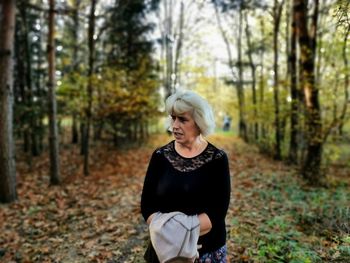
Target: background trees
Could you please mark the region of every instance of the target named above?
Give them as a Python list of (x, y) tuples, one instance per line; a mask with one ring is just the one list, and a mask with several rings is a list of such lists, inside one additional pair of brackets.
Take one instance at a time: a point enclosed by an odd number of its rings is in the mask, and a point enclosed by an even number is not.
[[(219, 23), (224, 39), (232, 48), (236, 47), (238, 56), (229, 59), (229, 64), (234, 73), (234, 82), (237, 86), (242, 85), (246, 98), (244, 114), (247, 121), (249, 141), (258, 145), (260, 149), (279, 159), (288, 160), (301, 165), (301, 172), (308, 181), (318, 185), (324, 178), (324, 165), (333, 147), (333, 139), (327, 140), (329, 132), (334, 135), (339, 123), (344, 123), (341, 116), (347, 111), (349, 86), (347, 78), (347, 59), (350, 54), (339, 47), (328, 49), (330, 43), (341, 43), (346, 45), (347, 39), (346, 32), (347, 16), (343, 13), (349, 6), (342, 1), (292, 1), (267, 1), (263, 3), (251, 1), (233, 1), (213, 1), (214, 5), (220, 7), (222, 11), (220, 21), (227, 21), (225, 26)], [(256, 91), (249, 92), (248, 86), (254, 87), (255, 81), (255, 71), (249, 70), (248, 65), (252, 70), (257, 67), (260, 81), (257, 92), (260, 96), (260, 102), (256, 104)], [(236, 24), (231, 19), (240, 20), (241, 11), (251, 14), (250, 18)], [(327, 97), (331, 95), (336, 97), (338, 106), (329, 106)], [(345, 69), (344, 74), (336, 76), (332, 74), (332, 67)], [(331, 54), (343, 55), (343, 66), (339, 65)], [(230, 40), (229, 36), (234, 30), (238, 31), (238, 40)], [(254, 30), (250, 34), (249, 25), (260, 25), (261, 31)], [(336, 80), (335, 85), (326, 84), (326, 79)], [(247, 30), (242, 35), (240, 29), (242, 23)], [(337, 20), (341, 21), (342, 28), (346, 30), (341, 33)], [(339, 94), (339, 82), (342, 82), (343, 91)], [(246, 39), (247, 45), (242, 46), (241, 38)], [(261, 128), (258, 137), (256, 131), (256, 125)], [(341, 37), (334, 37), (340, 33)], [(256, 115), (256, 108), (260, 114)], [(347, 140), (344, 136), (340, 140)]]

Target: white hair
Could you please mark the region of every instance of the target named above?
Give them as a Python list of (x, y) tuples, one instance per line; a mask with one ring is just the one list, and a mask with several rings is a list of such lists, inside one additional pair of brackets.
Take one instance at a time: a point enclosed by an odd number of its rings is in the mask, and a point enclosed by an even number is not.
[(175, 93), (168, 97), (165, 103), (165, 108), (166, 112), (170, 115), (174, 114), (178, 115), (186, 112), (190, 112), (197, 126), (199, 127), (201, 135), (206, 136), (214, 132), (215, 126), (214, 114), (210, 105), (205, 99), (196, 93), (192, 91), (188, 90), (179, 90), (175, 92)]

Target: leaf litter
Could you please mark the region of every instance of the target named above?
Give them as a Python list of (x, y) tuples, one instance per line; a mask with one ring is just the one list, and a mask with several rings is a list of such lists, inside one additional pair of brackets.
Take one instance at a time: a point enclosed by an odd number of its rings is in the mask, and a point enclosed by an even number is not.
[[(96, 145), (92, 147), (90, 175), (85, 178), (82, 173), (82, 160), (78, 147), (61, 149), (62, 158), (61, 162), (63, 182), (61, 186), (49, 186), (48, 169), (48, 158), (33, 158), (32, 167), (28, 167), (24, 159), (17, 162), (18, 176), (18, 190), (19, 200), (9, 205), (0, 204), (0, 262), (104, 262), (131, 263), (144, 262), (143, 255), (148, 239), (147, 227), (141, 216), (139, 205), (143, 181), (148, 162), (153, 150), (171, 139), (164, 135), (152, 137), (147, 143), (135, 148), (117, 150), (105, 145)], [(248, 145), (233, 136), (215, 135), (208, 139), (228, 153), (232, 182), (231, 202), (227, 216), (228, 262), (284, 262), (279, 253), (289, 253), (291, 258), (299, 248), (292, 245), (302, 243), (309, 245), (309, 250), (317, 253), (316, 259), (339, 262), (348, 255), (337, 247), (348, 244), (348, 237), (333, 231), (327, 236), (316, 229), (307, 234), (304, 224), (298, 224), (305, 221), (305, 208), (296, 206), (292, 199), (297, 197), (292, 195), (293, 189), (289, 189), (290, 184), (306, 187), (297, 174), (297, 169), (272, 160), (261, 154), (254, 146)], [(287, 248), (280, 242), (288, 240)]]

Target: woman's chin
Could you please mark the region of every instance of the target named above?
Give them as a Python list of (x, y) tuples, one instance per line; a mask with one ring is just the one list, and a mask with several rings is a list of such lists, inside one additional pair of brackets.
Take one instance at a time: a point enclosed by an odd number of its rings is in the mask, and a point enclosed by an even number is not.
[(182, 141), (181, 138), (177, 137), (174, 136), (174, 140), (178, 143), (180, 143)]
[(175, 142), (179, 144), (183, 144), (184, 142), (184, 138), (180, 136), (174, 136)]

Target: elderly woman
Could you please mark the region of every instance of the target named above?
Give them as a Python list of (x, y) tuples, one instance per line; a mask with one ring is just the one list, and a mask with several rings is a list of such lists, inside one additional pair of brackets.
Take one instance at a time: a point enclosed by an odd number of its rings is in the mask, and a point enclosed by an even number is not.
[[(166, 111), (171, 117), (171, 130), (175, 139), (153, 152), (149, 165), (144, 183), (141, 199), (141, 212), (146, 222), (150, 224), (155, 214), (160, 213), (182, 212), (186, 215), (198, 217), (200, 229), (198, 243), (199, 256), (194, 262), (226, 262), (226, 238), (225, 219), (230, 199), (230, 178), (228, 160), (225, 153), (203, 138), (213, 131), (215, 126), (213, 112), (207, 101), (197, 94), (191, 91), (178, 91), (166, 100)], [(150, 256), (154, 251), (151, 242), (145, 257), (148, 262), (159, 262), (156, 256)]]

